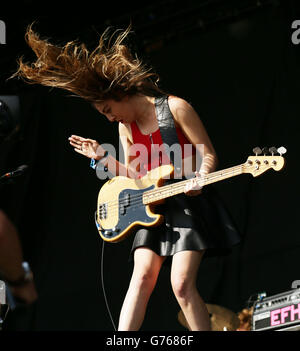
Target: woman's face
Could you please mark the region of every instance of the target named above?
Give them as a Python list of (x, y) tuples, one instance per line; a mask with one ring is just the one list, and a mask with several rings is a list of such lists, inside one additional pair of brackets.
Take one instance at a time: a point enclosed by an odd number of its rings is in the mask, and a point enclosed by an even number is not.
[(122, 100), (118, 101), (111, 99), (106, 100), (100, 103), (95, 103), (94, 105), (97, 110), (102, 114), (106, 116), (107, 119), (111, 122), (131, 123), (134, 119), (134, 115), (132, 107), (130, 103), (130, 99), (128, 97), (124, 97)]

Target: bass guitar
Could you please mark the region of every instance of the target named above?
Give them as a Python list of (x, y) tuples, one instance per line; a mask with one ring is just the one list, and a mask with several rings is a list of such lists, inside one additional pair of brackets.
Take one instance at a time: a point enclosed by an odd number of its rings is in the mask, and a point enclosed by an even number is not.
[[(174, 169), (172, 165), (163, 165), (150, 171), (140, 179), (134, 179), (123, 176), (117, 176), (106, 182), (99, 191), (97, 203), (96, 221), (99, 233), (103, 240), (114, 243), (124, 239), (138, 226), (150, 227), (161, 224), (163, 220), (163, 215), (154, 212), (155, 205), (163, 202), (166, 198), (174, 196), (184, 192), (185, 185), (193, 179), (182, 180), (168, 185), (163, 185), (167, 179), (171, 179), (174, 173)], [(256, 177), (270, 169), (277, 171), (281, 170), (284, 166), (285, 161), (282, 156), (287, 150), (283, 147), (277, 149), (273, 147), (267, 150), (273, 154), (271, 156), (266, 154), (259, 156), (260, 147), (252, 150), (257, 154), (254, 156), (249, 156), (246, 162), (242, 164), (207, 174), (203, 177), (196, 177), (196, 181), (201, 187), (210, 184), (245, 173), (249, 173)]]

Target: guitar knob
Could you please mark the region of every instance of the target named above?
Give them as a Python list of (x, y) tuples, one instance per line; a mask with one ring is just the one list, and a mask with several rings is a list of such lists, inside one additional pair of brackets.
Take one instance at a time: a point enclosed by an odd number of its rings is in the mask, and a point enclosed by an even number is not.
[(269, 148), (268, 147), (264, 147), (262, 150), (262, 151), (264, 155), (268, 155), (269, 153)]
[(113, 226), (112, 231), (117, 232), (121, 231), (120, 230), (118, 227), (114, 227)]
[(269, 151), (272, 155), (272, 156), (277, 153), (277, 148), (275, 147), (271, 147), (270, 146)]
[(262, 151), (259, 147), (255, 147), (253, 150), (253, 152), (256, 156), (262, 153)]
[(277, 152), (280, 154), (281, 157), (283, 153), (284, 155), (287, 151), (285, 147), (284, 149), (283, 145), (282, 147), (278, 148)]
[(111, 236), (113, 234), (111, 230), (105, 230), (104, 235), (109, 236)]

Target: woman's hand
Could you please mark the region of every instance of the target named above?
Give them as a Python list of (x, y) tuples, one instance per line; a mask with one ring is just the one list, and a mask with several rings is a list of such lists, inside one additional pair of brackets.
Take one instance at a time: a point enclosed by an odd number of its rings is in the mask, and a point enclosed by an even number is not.
[(197, 180), (199, 181), (200, 177), (201, 179), (201, 175), (200, 173), (196, 171), (195, 173), (196, 177), (191, 179), (190, 180), (186, 185), (184, 191), (186, 195), (191, 196), (195, 196), (201, 194), (202, 190), (202, 187), (198, 184)]
[(105, 148), (104, 150), (99, 143), (95, 140), (81, 137), (80, 136), (72, 135), (72, 136), (68, 138), (70, 143), (74, 148), (75, 151), (89, 158), (93, 158), (97, 160), (101, 159), (102, 158), (105, 152)]

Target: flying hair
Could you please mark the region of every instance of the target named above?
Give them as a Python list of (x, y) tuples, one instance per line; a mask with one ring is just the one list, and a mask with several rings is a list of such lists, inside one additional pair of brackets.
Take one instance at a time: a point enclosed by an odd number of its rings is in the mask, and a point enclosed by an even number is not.
[(144, 64), (137, 56), (132, 54), (124, 42), (130, 32), (130, 26), (125, 30), (116, 30), (113, 34), (109, 34), (111, 28), (107, 28), (100, 37), (97, 47), (93, 51), (89, 51), (84, 43), (79, 44), (76, 40), (67, 42), (64, 46), (53, 45), (46, 39), (41, 39), (39, 34), (33, 30), (31, 25), (26, 29), (25, 40), (34, 52), (37, 58), (35, 62), (31, 63), (25, 63), (22, 56), (18, 61), (18, 69), (11, 78), (18, 77), (30, 84), (40, 84), (46, 86), (64, 89), (92, 103), (97, 103), (109, 99), (119, 100), (128, 95), (140, 94), (150, 96), (158, 96), (164, 93), (158, 86), (159, 76)]

